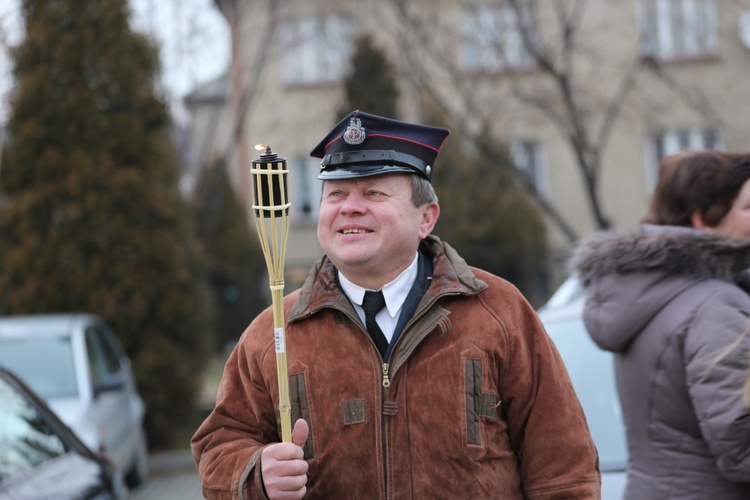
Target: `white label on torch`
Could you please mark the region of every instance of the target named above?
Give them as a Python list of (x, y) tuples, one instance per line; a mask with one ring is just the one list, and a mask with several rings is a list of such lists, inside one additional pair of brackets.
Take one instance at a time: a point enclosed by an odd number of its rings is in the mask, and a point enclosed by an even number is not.
[(285, 352), (285, 341), (284, 328), (274, 328), (275, 336), (275, 347), (276, 353), (280, 354)]

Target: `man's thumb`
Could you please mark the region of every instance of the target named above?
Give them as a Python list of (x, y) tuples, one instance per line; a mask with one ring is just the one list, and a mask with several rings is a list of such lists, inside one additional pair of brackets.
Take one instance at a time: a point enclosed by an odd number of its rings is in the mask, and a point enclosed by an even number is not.
[(309, 433), (309, 427), (307, 422), (303, 419), (298, 419), (295, 423), (292, 434), (292, 443), (302, 448), (307, 440)]

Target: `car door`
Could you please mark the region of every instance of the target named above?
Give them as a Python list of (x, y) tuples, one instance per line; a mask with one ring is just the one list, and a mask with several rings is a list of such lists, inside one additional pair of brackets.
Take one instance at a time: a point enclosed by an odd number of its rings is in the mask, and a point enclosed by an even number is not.
[(134, 444), (131, 438), (133, 426), (132, 417), (129, 407), (128, 387), (118, 351), (103, 328), (96, 326), (88, 326), (85, 331), (86, 348), (91, 376), (93, 401), (91, 415), (98, 427), (105, 452), (124, 470), (129, 464)]

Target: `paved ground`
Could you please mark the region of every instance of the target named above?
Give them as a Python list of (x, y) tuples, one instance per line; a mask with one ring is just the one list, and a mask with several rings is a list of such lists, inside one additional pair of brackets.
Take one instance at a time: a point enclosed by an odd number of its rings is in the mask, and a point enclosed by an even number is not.
[(131, 492), (130, 500), (202, 500), (203, 498), (198, 477), (190, 450), (181, 450), (155, 453), (150, 456), (150, 476), (149, 481)]
[(193, 433), (213, 409), (219, 382), (226, 357), (212, 360), (213, 374), (205, 383), (199, 400), (196, 415), (191, 417), (185, 424), (185, 429), (178, 431), (176, 441), (185, 445), (178, 445), (178, 449), (167, 451), (153, 452), (150, 456), (150, 478), (146, 483), (130, 492), (130, 500), (204, 500), (194, 462), (188, 444)]

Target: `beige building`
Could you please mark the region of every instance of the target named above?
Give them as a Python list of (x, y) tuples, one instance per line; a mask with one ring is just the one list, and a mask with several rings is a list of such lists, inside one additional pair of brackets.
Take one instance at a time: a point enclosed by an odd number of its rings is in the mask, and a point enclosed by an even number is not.
[(369, 34), (393, 63), (399, 83), (401, 119), (420, 121), (426, 101), (434, 99), (450, 119), (452, 126), (506, 145), (524, 177), (568, 229), (549, 218), (549, 239), (562, 257), (573, 240), (600, 228), (590, 204), (582, 167), (594, 178), (602, 215), (617, 229), (634, 229), (645, 210), (656, 176), (659, 157), (687, 147), (749, 150), (750, 114), (743, 110), (750, 97), (750, 0), (598, 0), (594, 2), (547, 0), (318, 0), (215, 0), (231, 28), (233, 60), (229, 76), (193, 93), (186, 101), (192, 113), (197, 161), (226, 156), (237, 191), (247, 200), (249, 165), (259, 155), (252, 147), (261, 142), (289, 161), (293, 220), (287, 257), (288, 280), (298, 281), (321, 252), (314, 237), (319, 186), (317, 161), (307, 154), (334, 124), (354, 39)]

